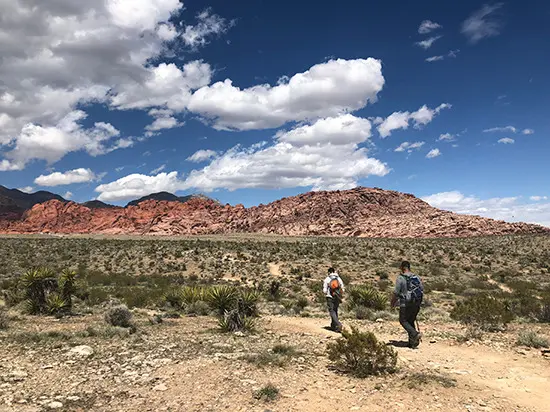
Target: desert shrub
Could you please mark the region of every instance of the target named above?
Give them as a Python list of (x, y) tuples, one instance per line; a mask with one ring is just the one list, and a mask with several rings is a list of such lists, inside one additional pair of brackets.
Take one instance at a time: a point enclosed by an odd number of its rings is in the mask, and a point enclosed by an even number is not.
[(173, 308), (177, 309), (181, 309), (183, 308), (183, 304), (182, 293), (180, 289), (170, 289), (163, 295), (162, 300), (164, 302), (171, 306)]
[(406, 384), (409, 389), (418, 389), (426, 385), (433, 383), (437, 384), (446, 388), (456, 387), (457, 383), (456, 379), (450, 377), (442, 374), (437, 373), (425, 372), (416, 372), (406, 378)]
[(254, 319), (247, 317), (241, 312), (237, 308), (225, 313), (225, 314), (219, 318), (219, 325), (220, 329), (224, 332), (234, 332), (239, 331), (246, 332), (250, 332), (254, 330), (255, 324)]
[(233, 287), (227, 286), (216, 286), (211, 288), (208, 294), (208, 302), (213, 309), (217, 312), (219, 316), (224, 316), (225, 313), (231, 310), (234, 306), (238, 296), (236, 291)]
[(280, 281), (274, 280), (270, 283), (268, 290), (268, 300), (273, 301), (279, 301), (282, 296), (281, 285)]
[(515, 316), (529, 318), (534, 320), (537, 319), (541, 309), (541, 303), (536, 295), (531, 291), (515, 291), (511, 296), (507, 296), (504, 301), (505, 301), (508, 308)]
[(550, 323), (550, 294), (542, 298), (541, 306), (537, 317), (540, 322), (543, 322)]
[(132, 314), (126, 305), (120, 305), (109, 308), (105, 314), (105, 320), (108, 324), (112, 326), (128, 328), (133, 326), (132, 319)]
[(21, 277), (20, 282), (21, 286), (23, 287), (26, 301), (26, 309), (28, 313), (34, 315), (47, 313), (47, 298), (49, 293), (57, 290), (58, 283), (54, 273), (48, 269), (42, 268), (37, 269), (32, 269), (28, 271)]
[(295, 304), (297, 308), (301, 311), (305, 309), (309, 304), (309, 303), (308, 299), (304, 296), (299, 296), (297, 299)]
[(2, 307), (0, 307), (0, 330), (3, 330), (8, 328), (9, 324), (9, 319), (7, 313), (7, 311)]
[(518, 336), (516, 344), (519, 346), (524, 346), (537, 349), (542, 348), (549, 348), (549, 342), (547, 338), (533, 331), (522, 331)]
[(53, 294), (48, 295), (46, 303), (46, 312), (51, 315), (57, 316), (61, 316), (69, 311), (69, 306), (67, 302), (61, 295), (55, 293), (51, 293)]
[(487, 294), (479, 294), (457, 302), (451, 313), (451, 318), (467, 325), (472, 325), (477, 326), (484, 330), (489, 331), (499, 330), (506, 326), (509, 322), (513, 320), (514, 316), (503, 301)]
[(209, 297), (208, 292), (205, 288), (198, 286), (185, 286), (179, 291), (180, 305), (184, 307), (195, 303), (201, 301), (207, 301)]
[(394, 349), (377, 340), (376, 336), (371, 332), (361, 332), (352, 326), (351, 332), (344, 330), (341, 337), (334, 342), (329, 342), (327, 348), (329, 360), (333, 362), (334, 367), (338, 370), (360, 378), (385, 373), (392, 373), (396, 371), (397, 359), (397, 354)]
[(464, 334), (457, 337), (458, 342), (466, 342), (474, 340), (481, 340), (483, 336), (483, 332), (479, 327), (473, 326), (468, 326)]
[(361, 320), (370, 319), (371, 314), (372, 312), (370, 309), (360, 305), (355, 307), (355, 318)]
[(266, 402), (272, 402), (276, 400), (279, 396), (279, 389), (272, 384), (271, 383), (254, 392), (254, 398), (258, 400), (263, 400)]
[(65, 303), (67, 309), (69, 312), (72, 308), (72, 297), (77, 291), (76, 284), (77, 272), (66, 269), (62, 271), (59, 280), (59, 292), (61, 297)]
[(190, 304), (186, 306), (184, 310), (186, 314), (191, 315), (204, 316), (209, 315), (211, 310), (210, 307), (207, 302), (202, 301), (198, 301)]
[(348, 304), (351, 310), (358, 306), (363, 306), (370, 309), (377, 310), (383, 310), (387, 307), (388, 303), (388, 297), (384, 294), (369, 286), (358, 286), (349, 288), (349, 293)]
[(285, 356), (289, 356), (290, 357), (294, 356), (298, 354), (298, 352), (295, 347), (291, 346), (292, 345), (281, 344), (277, 344), (272, 348), (273, 353)]
[(258, 367), (262, 368), (267, 366), (276, 367), (284, 367), (287, 363), (287, 358), (278, 354), (268, 351), (264, 351), (259, 353), (249, 355), (244, 358), (246, 361)]
[(378, 276), (380, 280), (388, 280), (389, 278), (389, 273), (388, 275), (387, 271), (381, 270), (377, 270), (376, 272), (376, 276)]

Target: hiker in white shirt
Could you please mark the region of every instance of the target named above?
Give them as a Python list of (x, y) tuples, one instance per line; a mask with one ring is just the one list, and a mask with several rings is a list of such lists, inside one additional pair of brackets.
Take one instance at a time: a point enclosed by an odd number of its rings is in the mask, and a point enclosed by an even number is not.
[(323, 292), (326, 297), (328, 310), (331, 318), (331, 328), (333, 331), (340, 332), (342, 331), (342, 325), (338, 318), (338, 310), (339, 306), (342, 301), (345, 288), (344, 283), (334, 268), (328, 268), (328, 276), (325, 278), (323, 286)]

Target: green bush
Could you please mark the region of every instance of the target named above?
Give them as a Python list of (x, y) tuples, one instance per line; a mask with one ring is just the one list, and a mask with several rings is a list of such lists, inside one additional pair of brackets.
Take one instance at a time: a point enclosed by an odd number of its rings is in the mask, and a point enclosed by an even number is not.
[(213, 309), (217, 312), (219, 316), (224, 316), (225, 313), (233, 308), (236, 302), (238, 295), (234, 287), (227, 286), (216, 286), (211, 288), (208, 294), (208, 302)]
[(451, 318), (467, 325), (473, 325), (487, 331), (491, 331), (500, 330), (513, 320), (514, 316), (503, 301), (491, 295), (485, 294), (479, 294), (457, 302), (451, 313)]
[(537, 349), (542, 348), (549, 348), (549, 342), (547, 338), (538, 334), (533, 331), (524, 331), (519, 334), (516, 344), (519, 346), (524, 346)]
[(397, 354), (392, 348), (377, 340), (376, 336), (371, 332), (361, 332), (352, 326), (351, 332), (344, 330), (341, 337), (334, 342), (329, 342), (327, 346), (328, 355), (329, 359), (337, 370), (360, 378), (364, 378), (370, 375), (374, 375), (386, 373), (392, 373), (396, 371), (397, 359)]
[(185, 313), (189, 315), (205, 316), (209, 315), (211, 310), (210, 307), (207, 302), (202, 301), (198, 301), (190, 304), (185, 307)]

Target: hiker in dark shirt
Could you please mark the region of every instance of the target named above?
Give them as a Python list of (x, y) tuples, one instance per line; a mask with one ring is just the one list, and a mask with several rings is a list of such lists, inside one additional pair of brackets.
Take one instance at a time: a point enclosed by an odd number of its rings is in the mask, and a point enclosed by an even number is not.
[(420, 309), (423, 297), (423, 285), (419, 277), (411, 272), (410, 263), (407, 261), (403, 261), (400, 267), (402, 274), (397, 278), (394, 293), (392, 297), (392, 307), (399, 304), (400, 312), (399, 319), (401, 324), (408, 334), (408, 343), (410, 348), (418, 348), (422, 335), (415, 327), (416, 320)]

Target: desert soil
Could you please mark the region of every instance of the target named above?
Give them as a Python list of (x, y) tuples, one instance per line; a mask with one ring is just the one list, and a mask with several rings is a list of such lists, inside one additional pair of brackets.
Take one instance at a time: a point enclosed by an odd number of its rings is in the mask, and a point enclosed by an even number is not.
[[(144, 313), (138, 323), (138, 333), (129, 336), (111, 338), (79, 337), (78, 332), (101, 324), (102, 320), (94, 315), (68, 319), (21, 319), (0, 335), (0, 411), (34, 412), (51, 410), (74, 411), (404, 411), (549, 411), (550, 397), (550, 360), (535, 349), (520, 349), (512, 344), (518, 330), (491, 336), (491, 340), (460, 343), (453, 336), (464, 332), (459, 325), (437, 324), (422, 325), (425, 340), (417, 351), (397, 346), (399, 371), (395, 375), (358, 379), (339, 374), (330, 369), (325, 344), (339, 336), (323, 328), (327, 323), (326, 318), (310, 318), (267, 316), (260, 319), (257, 333), (249, 336), (218, 333), (214, 319), (206, 317), (167, 319), (160, 325), (150, 325)], [(278, 343), (292, 345), (302, 352), (285, 367), (270, 366), (260, 367), (242, 358), (263, 351)], [(373, 332), (385, 342), (405, 338), (397, 322), (354, 321), (345, 322)], [(455, 387), (445, 387), (436, 382), (420, 384), (416, 390), (409, 387), (410, 376), (417, 372), (457, 381)], [(64, 332), (69, 338), (36, 343), (20, 341), (22, 328), (28, 333)], [(254, 399), (253, 392), (271, 382), (280, 390), (279, 400), (270, 403)], [(70, 350), (79, 345), (88, 345), (94, 353), (75, 354)], [(549, 328), (540, 330), (548, 334)]]

